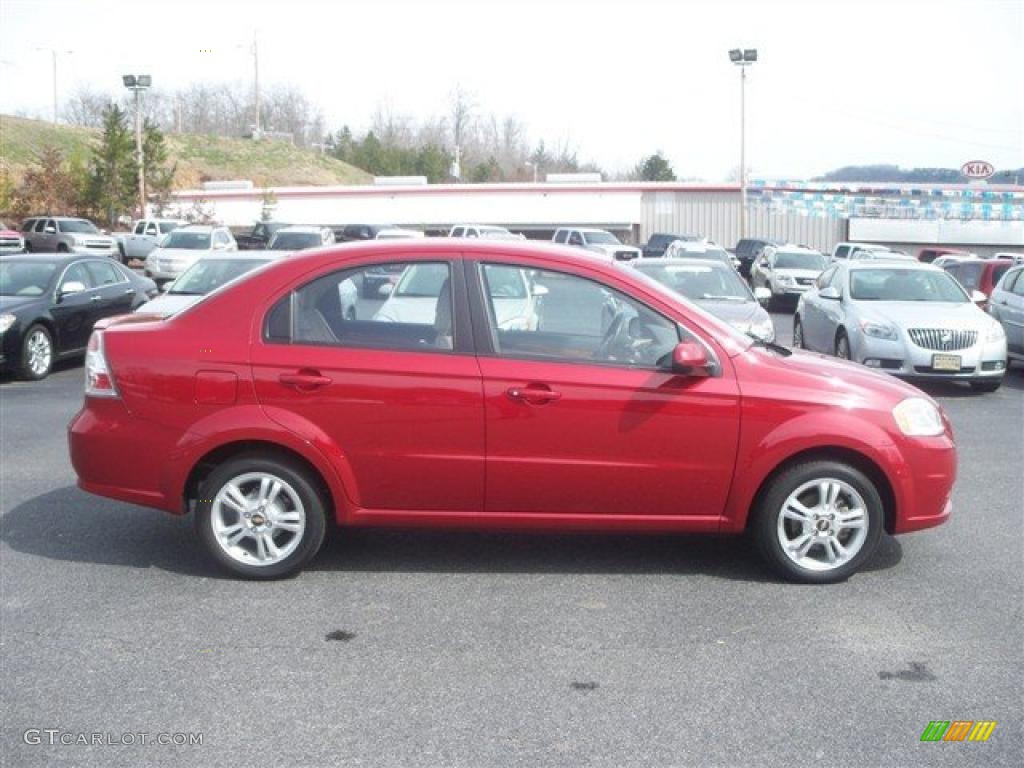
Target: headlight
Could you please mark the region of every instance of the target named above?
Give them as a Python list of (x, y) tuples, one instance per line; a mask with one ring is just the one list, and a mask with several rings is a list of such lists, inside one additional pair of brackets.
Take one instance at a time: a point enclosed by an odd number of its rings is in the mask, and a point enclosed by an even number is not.
[(1005, 333), (1001, 323), (995, 322), (989, 329), (985, 337), (986, 342), (999, 342), (1005, 340)]
[(775, 279), (779, 284), (788, 285), (792, 285), (796, 283), (793, 277), (788, 275), (777, 275)]
[(898, 336), (895, 328), (886, 324), (868, 320), (861, 320), (859, 324), (862, 331), (868, 336), (881, 339), (896, 340)]
[(942, 434), (945, 430), (939, 410), (930, 402), (921, 398), (912, 397), (904, 400), (894, 407), (892, 413), (897, 425), (905, 436), (936, 436)]
[(12, 314), (7, 313), (3, 314), (0, 314), (0, 334), (4, 333), (13, 326), (16, 321), (16, 316)]

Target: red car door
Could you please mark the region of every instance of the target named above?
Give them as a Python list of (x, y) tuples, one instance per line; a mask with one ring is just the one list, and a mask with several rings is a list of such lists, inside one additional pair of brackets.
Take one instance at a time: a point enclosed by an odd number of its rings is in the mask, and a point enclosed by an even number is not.
[[(739, 432), (739, 393), (726, 356), (718, 352), (719, 375), (707, 378), (683, 378), (666, 369), (665, 358), (687, 331), (663, 315), (620, 292), (575, 275), (494, 263), (476, 266), (466, 279), (477, 279), (475, 303), (489, 326), (493, 354), (480, 356), (486, 410), (487, 452), (487, 513), (571, 516), (647, 516), (652, 525), (664, 524), (667, 516), (684, 516), (686, 528), (716, 530), (731, 485)], [(538, 298), (527, 317), (515, 317), (496, 300), (495, 286), (511, 284), (501, 271), (523, 271)]]
[(366, 271), (394, 266), (390, 262), (333, 272), (300, 286), (274, 306), (260, 341), (252, 346), (251, 358), (257, 398), (269, 416), (321, 446), (339, 468), (352, 502), (361, 510), (477, 512), (484, 506), (484, 428), (480, 374), (467, 329), (452, 308), (464, 299), (461, 269), (453, 271), (453, 262), (433, 260), (405, 264), (402, 278), (387, 300), (363, 298), (359, 289)]

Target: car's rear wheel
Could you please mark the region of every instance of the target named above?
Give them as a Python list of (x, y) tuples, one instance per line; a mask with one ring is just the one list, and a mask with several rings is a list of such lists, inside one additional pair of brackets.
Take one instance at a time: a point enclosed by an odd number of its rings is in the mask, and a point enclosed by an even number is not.
[(844, 331), (840, 330), (837, 335), (835, 343), (835, 356), (842, 359), (847, 360), (851, 359), (850, 347), (848, 337)]
[(970, 381), (971, 389), (977, 392), (990, 393), (997, 391), (1001, 386), (1002, 382), (1002, 378), (993, 380)]
[(199, 489), (195, 521), (202, 542), (219, 564), (236, 575), (254, 579), (280, 578), (296, 573), (316, 554), (322, 543), (326, 528), (325, 501), (312, 474), (297, 462), (282, 458), (257, 454), (244, 454), (228, 460), (211, 472)]
[(818, 460), (795, 465), (775, 477), (762, 495), (751, 524), (755, 542), (767, 563), (785, 578), (806, 583), (831, 583), (844, 580), (858, 570), (877, 548), (883, 528), (884, 510), (879, 492), (870, 479), (856, 468), (841, 462)]
[(796, 316), (794, 320), (793, 341), (793, 347), (799, 349), (805, 349), (802, 325), (799, 316)]
[(51, 372), (54, 359), (53, 341), (50, 332), (42, 325), (33, 325), (25, 335), (22, 343), (21, 372), (23, 377), (30, 380), (39, 380), (45, 378)]
[(58, 244), (57, 249), (56, 249), (58, 253), (68, 253), (69, 249), (67, 245), (66, 245), (62, 243)]

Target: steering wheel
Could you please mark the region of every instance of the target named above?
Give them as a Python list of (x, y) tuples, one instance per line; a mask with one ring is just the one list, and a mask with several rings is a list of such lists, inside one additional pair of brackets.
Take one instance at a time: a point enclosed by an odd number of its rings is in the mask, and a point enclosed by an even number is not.
[(612, 351), (627, 341), (628, 331), (628, 324), (626, 320), (626, 314), (625, 310), (619, 310), (614, 316), (604, 337), (598, 348), (594, 354), (594, 359), (610, 359)]

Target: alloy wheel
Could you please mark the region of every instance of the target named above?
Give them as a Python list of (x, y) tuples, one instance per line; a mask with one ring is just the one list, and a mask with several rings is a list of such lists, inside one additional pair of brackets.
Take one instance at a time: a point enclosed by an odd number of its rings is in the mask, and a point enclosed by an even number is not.
[(26, 344), (26, 350), (28, 354), (27, 367), (34, 377), (42, 377), (49, 371), (52, 363), (52, 345), (50, 339), (44, 331), (38, 328), (30, 334)]
[(856, 556), (863, 546), (868, 534), (869, 518), (866, 503), (860, 493), (849, 483), (833, 477), (824, 477), (805, 482), (791, 493), (778, 511), (777, 524), (778, 541), (785, 555), (800, 568), (812, 571), (829, 571), (839, 568)]
[(269, 566), (281, 562), (294, 552), (302, 540), (306, 525), (306, 510), (296, 490), (284, 479), (267, 472), (248, 472), (236, 476), (225, 483), (212, 501), (210, 522), (216, 543), (232, 560), (251, 566)]

